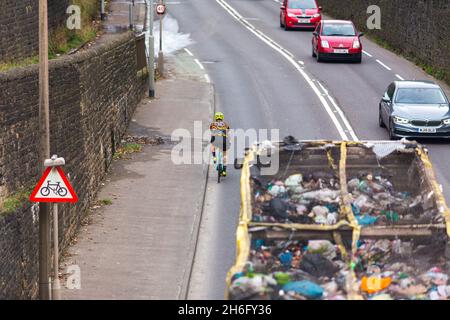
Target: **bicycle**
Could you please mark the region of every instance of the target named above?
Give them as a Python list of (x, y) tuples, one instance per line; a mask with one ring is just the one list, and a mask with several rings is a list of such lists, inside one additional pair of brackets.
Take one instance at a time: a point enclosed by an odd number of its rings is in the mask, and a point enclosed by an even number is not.
[(66, 196), (68, 191), (67, 190), (65, 187), (61, 187), (60, 184), (60, 182), (54, 183), (50, 183), (50, 180), (47, 181), (47, 186), (42, 188), (41, 189), (40, 191), (41, 195), (45, 197), (49, 195), (52, 190), (54, 194), (59, 196), (62, 197)]
[(223, 158), (222, 151), (220, 148), (216, 148), (216, 155), (217, 157), (216, 168), (218, 175), (218, 182), (219, 184), (222, 176), (224, 164), (223, 166)]

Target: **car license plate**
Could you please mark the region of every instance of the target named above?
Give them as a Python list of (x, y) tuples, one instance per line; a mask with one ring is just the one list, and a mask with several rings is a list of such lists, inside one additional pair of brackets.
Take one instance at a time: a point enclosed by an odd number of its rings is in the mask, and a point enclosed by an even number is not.
[(310, 22), (310, 20), (308, 19), (298, 19), (298, 23), (303, 24), (309, 24)]
[(419, 128), (419, 133), (436, 133), (436, 128)]
[(348, 54), (349, 52), (349, 50), (347, 49), (334, 49), (334, 53), (341, 54)]

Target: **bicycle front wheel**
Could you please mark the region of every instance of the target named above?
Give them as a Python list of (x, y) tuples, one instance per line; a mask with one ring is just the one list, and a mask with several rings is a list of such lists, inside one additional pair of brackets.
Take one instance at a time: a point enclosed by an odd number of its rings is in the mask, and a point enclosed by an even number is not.
[(218, 179), (218, 183), (220, 183), (221, 176), (222, 174), (222, 169), (223, 171), (222, 166), (221, 164), (218, 164), (217, 169)]
[(58, 195), (62, 197), (66, 196), (68, 191), (67, 190), (66, 188), (62, 187), (58, 190)]

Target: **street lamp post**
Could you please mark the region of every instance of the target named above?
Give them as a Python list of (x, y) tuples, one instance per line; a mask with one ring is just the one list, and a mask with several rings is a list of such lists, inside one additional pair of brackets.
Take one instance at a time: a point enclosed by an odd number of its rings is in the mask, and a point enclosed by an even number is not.
[(153, 27), (154, 9), (153, 0), (146, 0), (147, 10), (147, 26), (148, 30), (147, 34), (148, 50), (148, 61), (149, 83), (149, 97), (151, 98), (155, 97), (155, 90), (154, 67), (154, 46)]

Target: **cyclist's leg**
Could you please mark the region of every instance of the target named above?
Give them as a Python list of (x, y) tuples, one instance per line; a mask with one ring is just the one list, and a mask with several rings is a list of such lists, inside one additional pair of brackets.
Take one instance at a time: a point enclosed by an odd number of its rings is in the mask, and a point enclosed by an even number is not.
[(213, 157), (213, 159), (214, 165), (217, 161), (216, 155), (215, 151), (215, 147), (214, 144), (213, 144), (215, 140), (215, 136), (212, 136), (211, 139), (211, 150)]
[(227, 157), (227, 142), (226, 137), (223, 137), (223, 144), (222, 148), (223, 152), (223, 175), (225, 176), (227, 175), (226, 171)]

